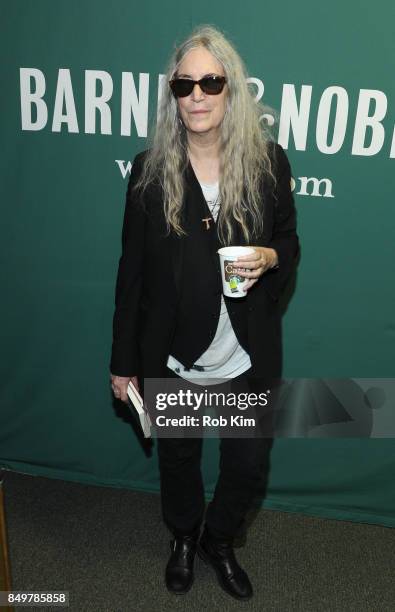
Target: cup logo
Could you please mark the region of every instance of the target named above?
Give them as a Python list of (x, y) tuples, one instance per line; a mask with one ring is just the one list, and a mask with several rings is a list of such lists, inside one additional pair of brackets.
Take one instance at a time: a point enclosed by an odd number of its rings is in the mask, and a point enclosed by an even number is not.
[(229, 283), (229, 286), (232, 293), (235, 293), (239, 291), (238, 285), (246, 280), (237, 274), (233, 265), (233, 261), (228, 260), (224, 260), (225, 281)]

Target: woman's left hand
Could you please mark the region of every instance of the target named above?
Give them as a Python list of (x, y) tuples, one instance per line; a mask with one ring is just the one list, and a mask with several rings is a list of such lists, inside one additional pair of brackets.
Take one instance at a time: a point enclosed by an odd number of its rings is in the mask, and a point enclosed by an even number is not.
[(236, 272), (241, 276), (251, 280), (244, 286), (244, 290), (248, 290), (256, 283), (260, 276), (270, 269), (278, 265), (278, 258), (277, 253), (274, 249), (266, 247), (253, 246), (255, 253), (240, 256), (233, 262), (233, 266)]

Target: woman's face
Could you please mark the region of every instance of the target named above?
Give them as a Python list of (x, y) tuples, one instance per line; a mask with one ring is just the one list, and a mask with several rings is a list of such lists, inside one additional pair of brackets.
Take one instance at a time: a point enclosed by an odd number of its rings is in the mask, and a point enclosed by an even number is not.
[[(185, 126), (188, 131), (197, 134), (213, 133), (219, 132), (226, 108), (227, 84), (219, 95), (212, 95), (204, 93), (198, 84), (195, 84), (194, 88), (190, 95), (177, 98), (180, 115)], [(188, 52), (179, 66), (177, 72), (177, 77), (188, 78), (197, 81), (203, 77), (209, 75), (225, 76), (224, 70), (222, 65), (206, 48), (200, 47)]]

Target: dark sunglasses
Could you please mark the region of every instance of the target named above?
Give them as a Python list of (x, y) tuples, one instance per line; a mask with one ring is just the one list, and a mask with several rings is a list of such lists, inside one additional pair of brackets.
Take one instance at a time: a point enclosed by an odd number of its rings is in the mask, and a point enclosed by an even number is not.
[(171, 80), (169, 84), (175, 97), (185, 97), (191, 94), (195, 85), (197, 83), (203, 92), (210, 95), (217, 95), (221, 93), (227, 80), (225, 76), (219, 76), (213, 75), (211, 76), (205, 76), (197, 81), (185, 78), (176, 78)]

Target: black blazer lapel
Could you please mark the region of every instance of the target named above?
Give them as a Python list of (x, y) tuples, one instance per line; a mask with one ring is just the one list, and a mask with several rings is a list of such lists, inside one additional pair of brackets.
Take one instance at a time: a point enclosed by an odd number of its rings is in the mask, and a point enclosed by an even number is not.
[(181, 283), (183, 264), (183, 259), (184, 245), (185, 243), (184, 238), (173, 234), (172, 237), (172, 267), (174, 276), (174, 280), (176, 291), (179, 298), (181, 291)]
[[(190, 231), (191, 221), (191, 199), (196, 199), (196, 188), (201, 189), (189, 161), (184, 173), (184, 199), (181, 214), (182, 226), (187, 233)], [(187, 235), (179, 236), (172, 232), (172, 266), (174, 277), (174, 281), (177, 293), (179, 298), (181, 292), (181, 284), (183, 268), (184, 254), (184, 248), (186, 236)]]

